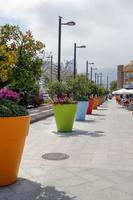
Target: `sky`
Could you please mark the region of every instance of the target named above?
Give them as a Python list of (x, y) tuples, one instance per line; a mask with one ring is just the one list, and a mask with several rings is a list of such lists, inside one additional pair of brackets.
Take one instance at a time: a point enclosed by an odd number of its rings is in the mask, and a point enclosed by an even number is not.
[[(94, 63), (93, 67), (98, 68), (97, 73), (102, 72), (105, 83), (108, 75), (110, 81), (116, 79), (117, 71), (117, 65), (124, 64), (128, 64), (133, 58), (133, 0), (21, 0), (23, 1), (15, 0), (0, 0), (0, 24), (2, 25), (8, 23), (15, 25), (19, 25), (23, 31), (30, 29), (35, 37), (37, 39), (45, 43), (47, 52), (52, 52), (54, 60), (54, 62), (57, 62), (58, 48), (58, 17), (63, 16), (62, 22), (75, 21), (76, 25), (71, 27), (62, 25), (62, 42), (61, 61), (73, 60), (74, 42), (79, 46), (86, 45), (86, 48), (82, 49), (77, 49), (77, 69), (79, 73), (81, 72), (85, 73), (87, 60)], [(93, 65), (89, 65), (90, 68)]]

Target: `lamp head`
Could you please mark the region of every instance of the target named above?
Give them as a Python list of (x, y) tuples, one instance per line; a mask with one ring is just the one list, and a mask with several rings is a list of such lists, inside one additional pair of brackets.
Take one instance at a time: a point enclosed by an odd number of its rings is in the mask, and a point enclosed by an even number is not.
[(73, 26), (77, 24), (73, 21), (68, 21), (70, 22), (62, 23), (62, 25), (64, 25)]
[(71, 22), (67, 22), (66, 25), (73, 26), (77, 24), (73, 21), (69, 21)]
[(86, 46), (84, 45), (80, 45), (82, 46), (77, 46), (77, 48), (86, 48)]

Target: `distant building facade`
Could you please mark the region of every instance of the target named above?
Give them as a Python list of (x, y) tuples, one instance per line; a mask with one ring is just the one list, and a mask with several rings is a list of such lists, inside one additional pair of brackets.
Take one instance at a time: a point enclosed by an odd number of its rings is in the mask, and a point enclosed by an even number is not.
[(118, 89), (123, 88), (133, 88), (133, 62), (132, 60), (129, 64), (125, 65), (118, 65), (117, 68), (117, 87)]
[(118, 89), (123, 88), (124, 77), (123, 70), (124, 66), (122, 65), (118, 65), (117, 68), (117, 87)]

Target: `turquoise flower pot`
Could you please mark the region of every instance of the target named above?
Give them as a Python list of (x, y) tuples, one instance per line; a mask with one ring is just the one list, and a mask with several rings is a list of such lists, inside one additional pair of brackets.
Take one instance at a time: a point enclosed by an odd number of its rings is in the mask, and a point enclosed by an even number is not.
[(85, 119), (85, 117), (87, 110), (88, 105), (88, 101), (79, 101), (77, 107), (76, 117), (76, 121), (84, 121)]

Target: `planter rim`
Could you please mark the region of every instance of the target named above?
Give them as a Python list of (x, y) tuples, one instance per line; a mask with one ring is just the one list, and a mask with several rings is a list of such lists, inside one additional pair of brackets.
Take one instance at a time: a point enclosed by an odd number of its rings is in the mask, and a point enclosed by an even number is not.
[(53, 104), (53, 106), (62, 105), (60, 106), (65, 105), (77, 105), (77, 103), (73, 103), (65, 104), (67, 103), (63, 104), (57, 103), (59, 104)]
[(0, 119), (15, 119), (18, 118), (16, 119), (23, 118), (30, 118), (30, 115), (26, 115), (24, 116), (19, 116), (7, 117), (0, 117)]
[(88, 102), (88, 100), (84, 101), (77, 101), (80, 102)]

